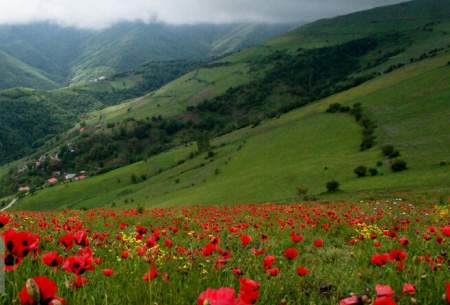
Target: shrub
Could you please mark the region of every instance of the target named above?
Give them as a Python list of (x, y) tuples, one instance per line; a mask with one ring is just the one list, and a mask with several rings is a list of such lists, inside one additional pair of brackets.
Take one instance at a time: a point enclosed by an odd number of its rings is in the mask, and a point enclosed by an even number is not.
[(326, 183), (326, 187), (329, 193), (333, 193), (339, 190), (339, 186), (340, 186), (339, 182), (338, 182), (334, 180), (330, 181)]
[(332, 103), (334, 104), (330, 104), (327, 110), (326, 111), (326, 112), (331, 113), (335, 113), (340, 112), (341, 108), (341, 104), (337, 103)]
[(358, 166), (358, 167), (354, 169), (354, 173), (358, 176), (356, 177), (365, 177), (367, 174), (367, 167), (363, 166)]
[(383, 155), (391, 159), (398, 157), (400, 155), (399, 151), (395, 149), (393, 145), (386, 145), (382, 147), (382, 151)]
[(307, 195), (308, 191), (308, 189), (304, 187), (298, 187), (297, 189), (297, 193), (299, 197), (303, 197)]
[(395, 159), (391, 164), (391, 168), (393, 172), (398, 172), (403, 171), (407, 169), (407, 163), (403, 160), (399, 159)]
[(378, 174), (378, 170), (375, 168), (370, 168), (369, 171), (370, 175), (373, 176), (377, 176)]
[(130, 178), (132, 184), (136, 184), (138, 183), (138, 179), (136, 175), (134, 174), (132, 174)]
[(386, 145), (382, 147), (382, 152), (384, 156), (389, 156), (394, 150), (394, 146), (392, 145)]

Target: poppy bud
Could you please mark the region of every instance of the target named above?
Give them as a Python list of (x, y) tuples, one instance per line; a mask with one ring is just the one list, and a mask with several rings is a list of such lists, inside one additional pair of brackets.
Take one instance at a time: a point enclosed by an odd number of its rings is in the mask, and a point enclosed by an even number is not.
[(38, 303), (40, 302), (40, 292), (38, 284), (36, 283), (34, 279), (31, 278), (27, 280), (25, 284), (26, 290), (31, 299), (35, 302)]

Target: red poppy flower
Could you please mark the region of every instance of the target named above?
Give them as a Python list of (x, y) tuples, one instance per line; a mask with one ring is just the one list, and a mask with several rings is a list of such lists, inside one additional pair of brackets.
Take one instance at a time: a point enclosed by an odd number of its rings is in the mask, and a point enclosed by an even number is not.
[(69, 233), (65, 235), (60, 237), (59, 239), (59, 243), (64, 246), (65, 250), (71, 250), (74, 244), (74, 235), (71, 233)]
[(297, 243), (303, 241), (304, 238), (302, 237), (304, 236), (298, 235), (294, 232), (291, 232), (291, 236), (290, 234), (292, 242)]
[(73, 236), (74, 236), (74, 239), (77, 245), (79, 245), (83, 247), (85, 247), (89, 246), (89, 242), (87, 232), (85, 231), (78, 231), (80, 232), (76, 232)]
[(360, 298), (362, 297), (355, 296), (351, 296), (340, 300), (339, 305), (362, 305), (364, 304), (362, 299)]
[(38, 301), (40, 305), (46, 305), (57, 304), (53, 301), (57, 301), (64, 304), (64, 300), (56, 296), (57, 291), (58, 289), (55, 282), (46, 277), (36, 277), (27, 280), (23, 288), (19, 293), (19, 300), (22, 305), (36, 305)]
[(294, 248), (287, 248), (283, 253), (284, 256), (289, 260), (295, 260), (293, 259), (297, 258), (298, 254), (298, 250)]
[(267, 269), (271, 268), (276, 259), (277, 258), (273, 255), (268, 255), (263, 259), (263, 263), (264, 269)]
[(123, 259), (127, 259), (129, 256), (129, 252), (125, 250), (123, 252), (122, 250), (121, 257)]
[(223, 288), (215, 289), (208, 288), (208, 289), (200, 294), (197, 301), (197, 305), (233, 305), (237, 304), (235, 296), (235, 292), (233, 288), (224, 287)]
[(373, 305), (397, 305), (397, 304), (393, 299), (392, 297), (377, 297), (374, 302)]
[(446, 295), (448, 304), (450, 304), (450, 282), (448, 283), (446, 283)]
[(63, 261), (63, 257), (61, 256), (56, 252), (48, 252), (42, 256), (42, 262), (46, 265), (52, 267), (57, 267), (61, 265)]
[(88, 283), (88, 278), (84, 276), (80, 275), (75, 275), (75, 277), (73, 281), (71, 283), (71, 287), (78, 288), (80, 288)]
[(153, 268), (152, 266), (148, 272), (144, 274), (144, 278), (143, 276), (144, 281), (148, 282), (153, 280), (157, 278), (158, 274), (158, 271), (156, 267), (154, 265)]
[(442, 234), (448, 237), (450, 237), (450, 225), (445, 225), (447, 226), (442, 227), (441, 232), (442, 230)]
[(142, 235), (148, 234), (147, 233), (148, 231), (144, 226), (138, 225), (135, 228), (135, 229), (137, 233), (137, 234)]
[(314, 243), (313, 241), (315, 247), (323, 247), (324, 243), (324, 241), (320, 239), (316, 240), (314, 240)]
[(410, 283), (406, 283), (403, 285), (402, 292), (404, 294), (414, 295), (416, 291), (415, 287), (411, 284)]
[(280, 269), (277, 267), (273, 268), (271, 268), (266, 270), (266, 273), (272, 276), (276, 276), (280, 273)]
[(110, 277), (112, 276), (114, 272), (113, 269), (103, 269), (102, 271), (103, 275), (107, 276), (105, 277)]
[(164, 245), (168, 248), (172, 248), (173, 246), (173, 241), (169, 239), (167, 239), (164, 241)]
[(6, 247), (6, 252), (4, 256), (4, 263), (6, 271), (11, 271), (17, 269), (28, 254), (37, 250), (39, 246), (40, 236), (25, 231), (19, 232), (9, 230), (3, 233), (3, 237), (4, 243)]
[(404, 251), (400, 249), (394, 249), (390, 251), (389, 255), (391, 260), (396, 261), (402, 261), (406, 259), (407, 257), (407, 253)]
[(232, 270), (233, 274), (238, 275), (236, 276), (241, 276), (245, 273), (239, 268), (233, 268)]
[(377, 284), (375, 288), (376, 293), (377, 297), (392, 297), (396, 294), (395, 293), (392, 288), (388, 285), (383, 285)]
[(399, 240), (399, 244), (403, 246), (405, 246), (409, 244), (409, 241), (407, 237), (401, 237)]
[(9, 223), (10, 219), (8, 215), (4, 214), (0, 214), (0, 229), (2, 228)]
[(258, 282), (245, 278), (241, 278), (240, 281), (240, 291), (239, 298), (244, 302), (250, 304), (254, 304), (259, 299), (260, 291), (259, 293), (260, 285)]
[(253, 240), (251, 236), (247, 235), (244, 235), (244, 234), (240, 236), (240, 238), (241, 242), (244, 247), (246, 246)]
[(93, 262), (93, 258), (92, 256), (82, 255), (78, 255), (76, 256), (72, 256), (67, 258), (63, 264), (63, 268), (66, 272), (70, 272), (75, 274), (76, 275), (80, 275), (87, 271), (91, 271), (94, 270)]
[(307, 275), (309, 272), (309, 271), (306, 267), (300, 266), (302, 267), (298, 267), (296, 270), (297, 274), (302, 277)]
[(384, 265), (388, 262), (389, 258), (389, 254), (385, 253), (381, 254), (376, 254), (372, 255), (371, 260), (372, 264), (379, 266), (383, 266)]

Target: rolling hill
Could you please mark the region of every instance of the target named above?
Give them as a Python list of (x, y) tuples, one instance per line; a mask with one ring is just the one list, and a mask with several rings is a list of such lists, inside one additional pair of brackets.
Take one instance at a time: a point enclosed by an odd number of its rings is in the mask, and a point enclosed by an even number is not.
[[(9, 68), (0, 70), (0, 88), (27, 87), (38, 89), (47, 89), (91, 80), (103, 76), (109, 76), (135, 69), (148, 61), (190, 60), (197, 61), (219, 56), (256, 44), (292, 29), (294, 25), (286, 24), (261, 24), (185, 25), (175, 26), (159, 23), (122, 23), (101, 31), (83, 30), (46, 23), (37, 23), (28, 25), (0, 25), (0, 65)], [(15, 77), (11, 77), (10, 69), (16, 69)], [(21, 70), (26, 70), (26, 74)]]
[(19, 84), (25, 87), (31, 87), (47, 89), (53, 89), (58, 86), (55, 82), (48, 78), (43, 72), (36, 69), (28, 65), (0, 50), (0, 77), (3, 81), (0, 81), (0, 90), (3, 89), (15, 87)]
[[(450, 114), (447, 103), (450, 96), (450, 83), (448, 79), (450, 54), (413, 64), (336, 95), (286, 114), (277, 119), (271, 119), (254, 128), (245, 128), (218, 138), (213, 142), (215, 155), (208, 159), (205, 153), (190, 160), (190, 153), (196, 150), (195, 145), (183, 146), (138, 163), (79, 182), (49, 188), (21, 200), (19, 209), (44, 209), (112, 206), (131, 207), (140, 205), (149, 206), (171, 206), (181, 204), (221, 204), (226, 203), (294, 201), (302, 198), (297, 196), (297, 188), (307, 188), (310, 195), (331, 198), (351, 197), (368, 199), (381, 193), (388, 194), (406, 192), (412, 192), (419, 196), (424, 193), (450, 194), (448, 170), (449, 142), (447, 118)], [(360, 102), (379, 127), (377, 131), (379, 142), (373, 149), (361, 152), (359, 148), (361, 128), (349, 114), (326, 114), (327, 107), (336, 102), (350, 106), (356, 102)], [(392, 144), (400, 150), (402, 158), (408, 161), (409, 170), (393, 174), (389, 168), (389, 161), (383, 158), (380, 147), (386, 144)], [(380, 174), (374, 177), (357, 178), (352, 169), (360, 165), (377, 168)], [(341, 184), (342, 192), (334, 195), (326, 195), (325, 182), (336, 178)], [(139, 178), (137, 183), (132, 181), (133, 174)]]
[(204, 64), (200, 62), (186, 61), (167, 61), (163, 62), (149, 62), (134, 70), (111, 76), (110, 78), (49, 91), (21, 88), (0, 90), (0, 146), (0, 164), (28, 155), (43, 145), (46, 141), (70, 128), (82, 116), (88, 112), (116, 104), (124, 100), (136, 97), (156, 89), (187, 72)]
[[(366, 198), (405, 191), (416, 194), (429, 193), (439, 196), (449, 195), (448, 162), (449, 151), (448, 118), (450, 42), (450, 8), (446, 0), (418, 0), (406, 3), (316, 22), (256, 47), (247, 49), (199, 68), (147, 95), (90, 114), (85, 121), (90, 131), (83, 137), (77, 135), (69, 141), (79, 148), (79, 155), (68, 159), (71, 169), (89, 168), (94, 175), (86, 180), (44, 189), (22, 199), (18, 205), (19, 209), (42, 209), (109, 206), (169, 206), (179, 204), (193, 204), (296, 201), (306, 189), (309, 200), (319, 196), (326, 198)], [(400, 156), (395, 159), (406, 161), (408, 170), (392, 172), (394, 160), (382, 155), (382, 147), (392, 144)], [(198, 154), (193, 135), (206, 129), (212, 138), (212, 150)], [(125, 156), (127, 152), (141, 161), (127, 165), (105, 173), (104, 166)], [(334, 179), (340, 182), (342, 191), (331, 195), (326, 192), (325, 183)], [(358, 165), (372, 169), (374, 176), (358, 178), (353, 171)], [(104, 148), (85, 149), (96, 143), (105, 143)], [(100, 156), (101, 162), (93, 162)]]
[(118, 107), (104, 109), (99, 115), (106, 121), (118, 121), (128, 118), (158, 115), (174, 115), (189, 106), (196, 105), (204, 101), (224, 94), (227, 89), (248, 83), (264, 74), (267, 66), (262, 64), (264, 58), (270, 61), (272, 56), (278, 52), (285, 52), (292, 54), (304, 49), (314, 49), (330, 47), (366, 37), (385, 37), (386, 41), (381, 41), (377, 51), (372, 53), (358, 71), (354, 71), (354, 77), (369, 75), (373, 73), (379, 75), (407, 64), (430, 57), (448, 48), (450, 44), (450, 4), (444, 0), (418, 0), (391, 6), (378, 8), (331, 19), (321, 20), (307, 25), (260, 45), (246, 49), (218, 61), (218, 63), (208, 68), (192, 72), (154, 92)]

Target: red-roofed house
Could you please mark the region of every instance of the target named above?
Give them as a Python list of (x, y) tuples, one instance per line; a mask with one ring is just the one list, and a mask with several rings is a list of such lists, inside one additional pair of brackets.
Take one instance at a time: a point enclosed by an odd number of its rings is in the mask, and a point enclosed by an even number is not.
[(58, 183), (58, 179), (54, 177), (51, 178), (47, 180), (48, 184), (53, 185), (57, 184)]

